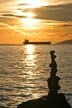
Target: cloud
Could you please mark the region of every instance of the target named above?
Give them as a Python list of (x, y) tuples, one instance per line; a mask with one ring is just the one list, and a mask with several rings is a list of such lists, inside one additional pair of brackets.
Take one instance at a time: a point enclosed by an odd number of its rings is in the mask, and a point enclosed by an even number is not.
[(19, 35), (20, 33), (20, 35), (24, 35), (24, 32), (20, 30), (15, 27), (8, 24), (2, 23), (0, 23), (0, 30), (4, 29), (7, 30), (12, 30), (14, 32)]
[(60, 25), (66, 27), (72, 26), (72, 24), (63, 24), (65, 25)]
[[(23, 14), (19, 14), (21, 11), (21, 13), (32, 12), (36, 14), (35, 18), (38, 19), (50, 20), (65, 21), (72, 21), (72, 3), (70, 3), (68, 4), (54, 5), (49, 6), (45, 6), (37, 8), (26, 8), (26, 10), (24, 6), (24, 8), (25, 9), (21, 8), (18, 8), (17, 11), (18, 12), (20, 12), (18, 14), (14, 12), (10, 13), (1, 13), (1, 16), (6, 17), (10, 17), (8, 18), (14, 17), (21, 18), (25, 18), (27, 17)], [(22, 5), (23, 6), (24, 5), (25, 6), (26, 4), (19, 4), (17, 5), (19, 6), (20, 5), (20, 6), (21, 7), (21, 6)]]
[(48, 20), (46, 19), (51, 20), (64, 21), (72, 21), (72, 4), (62, 4), (64, 5), (60, 5), (56, 6), (58, 5), (54, 6), (48, 6), (36, 9), (32, 10), (36, 13), (37, 13), (37, 17), (36, 18), (40, 19), (44, 19)]
[(8, 17), (15, 17), (17, 16), (13, 14), (3, 13), (5, 14), (1, 14), (1, 16)]
[(26, 16), (22, 15), (8, 14), (9, 13), (5, 14), (7, 13), (1, 15), (4, 17), (8, 17), (9, 18), (13, 17), (20, 18), (26, 18)]
[(72, 3), (72, 0), (50, 0), (51, 3), (56, 4), (68, 3)]
[(15, 1), (16, 0), (0, 0), (0, 3), (7, 3)]

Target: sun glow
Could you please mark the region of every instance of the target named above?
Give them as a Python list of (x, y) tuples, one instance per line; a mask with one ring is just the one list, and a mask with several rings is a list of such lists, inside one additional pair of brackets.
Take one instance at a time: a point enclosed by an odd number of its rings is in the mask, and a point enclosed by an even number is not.
[(35, 14), (31, 12), (28, 12), (25, 14), (27, 18), (31, 18), (35, 16)]
[(15, 15), (23, 17), (32, 18), (37, 15), (34, 14), (36, 13), (30, 12), (22, 12), (21, 10), (17, 10), (16, 8), (15, 13)]
[[(27, 7), (27, 8), (37, 8), (37, 7), (41, 7), (41, 6), (47, 6), (48, 4), (47, 4), (48, 2), (46, 2), (42, 0), (26, 0), (25, 2), (24, 0), (19, 0), (19, 1), (17, 1), (18, 2), (18, 4), (28, 4), (25, 6), (25, 9)], [(21, 6), (22, 7), (22, 6)], [(24, 7), (24, 6), (23, 7)]]
[(31, 18), (21, 18), (20, 20), (21, 26), (26, 28), (27, 29), (38, 29), (39, 21), (39, 20)]

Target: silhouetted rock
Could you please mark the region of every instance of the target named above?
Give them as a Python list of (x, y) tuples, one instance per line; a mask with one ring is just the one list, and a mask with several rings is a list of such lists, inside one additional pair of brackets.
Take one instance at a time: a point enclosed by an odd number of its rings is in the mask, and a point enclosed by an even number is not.
[(35, 100), (31, 100), (26, 102), (21, 103), (23, 104), (18, 105), (18, 107), (16, 108), (71, 108), (69, 104), (65, 98), (65, 96), (61, 93), (57, 95), (52, 95), (54, 96), (50, 95), (52, 96), (49, 95), (45, 97), (40, 98)]
[(0, 108), (10, 108), (8, 107), (0, 106)]
[(67, 101), (64, 95), (65, 94), (59, 93), (58, 92), (59, 88), (60, 90), (59, 81), (60, 79), (57, 75), (56, 77), (57, 69), (57, 64), (55, 60), (56, 56), (55, 54), (54, 56), (55, 51), (51, 51), (50, 53), (51, 57), (51, 64), (49, 66), (51, 67), (50, 78), (49, 77), (47, 81), (48, 85), (49, 91), (47, 96), (44, 96), (38, 99), (30, 100), (26, 102), (24, 102), (17, 106), (19, 107), (16, 108), (71, 108), (71, 107)]

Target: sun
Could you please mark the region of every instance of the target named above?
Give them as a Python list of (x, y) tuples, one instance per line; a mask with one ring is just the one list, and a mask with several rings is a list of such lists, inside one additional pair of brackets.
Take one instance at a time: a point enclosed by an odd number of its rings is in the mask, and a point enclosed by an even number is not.
[(18, 4), (27, 4), (27, 6), (25, 7), (30, 8), (35, 8), (43, 6), (47, 6), (47, 2), (43, 0), (18, 0)]
[(32, 17), (36, 16), (36, 14), (32, 12), (22, 12), (21, 10), (17, 10), (16, 8), (15, 13), (16, 15), (28, 18), (34, 18)]
[(31, 12), (28, 12), (24, 15), (28, 18), (32, 18), (36, 15), (35, 14)]
[(26, 0), (27, 4), (29, 4), (34, 7), (37, 8), (35, 7), (40, 7), (47, 4), (43, 1), (41, 0)]

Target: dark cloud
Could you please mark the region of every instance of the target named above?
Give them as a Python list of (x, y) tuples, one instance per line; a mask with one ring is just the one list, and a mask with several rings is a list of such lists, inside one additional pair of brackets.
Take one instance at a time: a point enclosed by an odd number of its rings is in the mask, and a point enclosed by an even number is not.
[(36, 13), (36, 18), (40, 19), (51, 20), (64, 21), (72, 21), (72, 3), (68, 3), (70, 4), (55, 5), (42, 7), (33, 9), (29, 8), (31, 9), (25, 9), (21, 11), (34, 11), (32, 12)]
[(7, 13), (1, 15), (3, 16), (14, 17), (17, 15), (11, 14), (7, 14), (9, 13), (5, 14)]
[(50, 3), (55, 4), (59, 4), (68, 3), (72, 3), (72, 0), (50, 0)]
[(61, 25), (65, 27), (72, 26), (72, 24), (63, 24), (65, 25)]
[(7, 17), (12, 18), (10, 17), (22, 18), (26, 18), (26, 16), (20, 15), (10, 14), (6, 13), (8, 14), (2, 14), (3, 17)]
[(65, 5), (52, 6), (48, 6), (36, 9), (32, 10), (36, 13), (37, 13), (37, 17), (35, 18), (44, 19), (52, 20), (65, 21), (72, 21), (72, 4), (63, 4)]
[(24, 4), (22, 3), (17, 5), (20, 6), (25, 6), (29, 4), (25, 3)]

